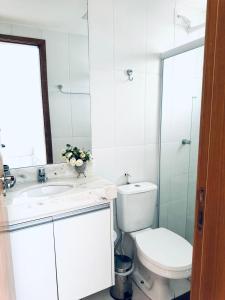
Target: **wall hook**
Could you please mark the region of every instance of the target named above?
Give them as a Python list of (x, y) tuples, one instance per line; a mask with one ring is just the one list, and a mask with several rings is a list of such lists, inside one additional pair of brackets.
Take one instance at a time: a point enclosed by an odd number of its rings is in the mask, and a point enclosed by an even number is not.
[(134, 77), (133, 79), (133, 70), (131, 69), (129, 69), (126, 71), (128, 78), (129, 81), (133, 81)]

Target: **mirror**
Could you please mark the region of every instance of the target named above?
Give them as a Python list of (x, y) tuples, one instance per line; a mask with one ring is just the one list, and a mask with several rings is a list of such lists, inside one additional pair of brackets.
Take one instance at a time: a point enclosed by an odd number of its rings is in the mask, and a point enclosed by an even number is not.
[(8, 164), (12, 168), (16, 168), (64, 162), (61, 153), (67, 143), (91, 151), (91, 128), (89, 78), (88, 39), (87, 8), (87, 0), (82, 0), (57, 2), (47, 1), (43, 3), (37, 0), (33, 0), (28, 2), (24, 0), (20, 1), (19, 8), (17, 0), (8, 0), (0, 10), (0, 72), (1, 92), (0, 103), (1, 107), (0, 118), (1, 140), (4, 147), (2, 151), (4, 164)]

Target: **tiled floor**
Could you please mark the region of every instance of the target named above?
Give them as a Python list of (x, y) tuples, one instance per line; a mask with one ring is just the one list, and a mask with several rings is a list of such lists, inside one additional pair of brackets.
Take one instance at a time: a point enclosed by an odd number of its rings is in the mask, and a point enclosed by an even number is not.
[[(83, 299), (84, 300), (110, 300), (114, 299), (110, 296), (109, 289), (105, 290), (96, 294)], [(151, 300), (147, 297), (146, 297), (144, 293), (137, 287), (135, 283), (133, 283), (133, 295), (132, 300)], [(182, 290), (184, 293), (187, 287), (187, 281), (174, 281), (172, 285), (174, 289), (179, 290), (179, 294), (180, 294)], [(186, 295), (179, 298), (179, 297), (175, 299), (183, 300), (187, 300), (189, 299), (188, 295)]]
[[(110, 296), (109, 291), (110, 290), (106, 290), (91, 296), (84, 299), (82, 300), (111, 300), (114, 299)], [(134, 284), (133, 287), (133, 296), (132, 300), (148, 300), (150, 299), (146, 297), (138, 287)]]

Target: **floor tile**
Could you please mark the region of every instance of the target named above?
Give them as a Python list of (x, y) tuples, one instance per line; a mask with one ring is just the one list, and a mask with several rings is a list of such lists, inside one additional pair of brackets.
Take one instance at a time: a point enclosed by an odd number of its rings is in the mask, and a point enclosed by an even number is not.
[[(110, 295), (108, 288), (107, 290), (102, 291), (94, 295), (92, 295), (88, 297), (83, 299), (84, 300), (111, 300), (113, 299)], [(133, 285), (133, 296), (132, 300), (150, 300), (150, 299), (146, 297), (140, 289), (134, 284)]]
[[(171, 286), (175, 291), (176, 296), (175, 300), (188, 300), (190, 296), (189, 293), (186, 294), (182, 296), (179, 295), (186, 293), (188, 289), (189, 291), (190, 286), (190, 282), (186, 280), (175, 280), (177, 281), (172, 281)], [(95, 294), (83, 299), (84, 300), (112, 300), (114, 299), (110, 296), (109, 289), (108, 289)], [(132, 300), (151, 300), (137, 287), (135, 283), (133, 283), (133, 295)]]

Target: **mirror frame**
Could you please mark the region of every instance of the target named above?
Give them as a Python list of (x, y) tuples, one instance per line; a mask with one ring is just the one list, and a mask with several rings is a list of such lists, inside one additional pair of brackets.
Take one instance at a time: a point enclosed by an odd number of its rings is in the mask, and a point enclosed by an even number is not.
[(41, 85), (42, 93), (43, 120), (44, 120), (45, 141), (46, 149), (46, 164), (53, 164), (52, 145), (51, 127), (50, 120), (49, 103), (48, 92), (47, 69), (46, 46), (46, 42), (42, 39), (30, 38), (18, 36), (0, 34), (0, 42), (3, 42), (19, 44), (34, 46), (37, 46), (39, 50), (40, 64)]

